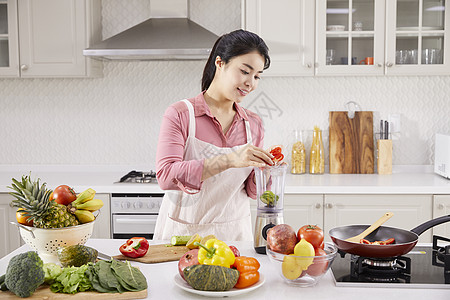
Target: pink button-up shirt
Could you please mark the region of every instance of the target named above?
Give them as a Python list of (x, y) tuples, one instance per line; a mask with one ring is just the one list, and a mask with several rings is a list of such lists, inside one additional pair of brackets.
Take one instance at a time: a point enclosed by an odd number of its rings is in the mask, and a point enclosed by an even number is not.
[[(185, 144), (188, 136), (189, 120), (189, 112), (185, 103), (178, 102), (168, 107), (163, 117), (158, 141), (156, 157), (157, 173), (157, 177), (159, 185), (163, 190), (180, 190), (177, 182), (188, 189), (200, 190), (202, 185), (201, 179), (204, 165), (204, 159), (185, 161), (183, 159)], [(219, 147), (233, 147), (247, 143), (247, 138), (244, 120), (248, 120), (250, 125), (253, 144), (258, 147), (262, 148), (264, 133), (262, 122), (259, 116), (235, 103), (234, 106), (237, 112), (229, 129), (224, 136), (220, 122), (212, 115), (202, 92), (197, 97), (188, 99), (193, 104), (196, 124), (196, 138)], [(252, 171), (245, 183), (245, 188), (249, 197), (256, 198), (256, 186), (253, 181), (254, 171)]]

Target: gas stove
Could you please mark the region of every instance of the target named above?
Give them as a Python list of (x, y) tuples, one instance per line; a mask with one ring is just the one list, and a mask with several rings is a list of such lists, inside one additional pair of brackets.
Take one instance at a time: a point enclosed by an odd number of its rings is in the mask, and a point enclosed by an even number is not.
[[(450, 289), (450, 243), (450, 239), (438, 236), (433, 236), (433, 244), (430, 246), (417, 246), (411, 251), (403, 256), (387, 258), (371, 258), (348, 254), (344, 252), (339, 253), (332, 264), (331, 269), (336, 286), (368, 287), (425, 288), (441, 288)], [(438, 246), (439, 241), (449, 244), (446, 246)]]
[(117, 183), (157, 183), (156, 174), (156, 172), (152, 171), (146, 172), (133, 170), (128, 173), (122, 177), (120, 179)]

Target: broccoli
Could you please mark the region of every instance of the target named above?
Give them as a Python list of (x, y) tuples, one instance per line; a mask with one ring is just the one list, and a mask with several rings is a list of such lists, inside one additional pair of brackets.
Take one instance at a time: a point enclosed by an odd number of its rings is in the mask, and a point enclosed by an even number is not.
[(36, 289), (44, 282), (44, 277), (43, 262), (36, 252), (30, 251), (14, 256), (9, 263), (6, 272), (5, 282), (8, 289), (20, 297), (30, 297)]

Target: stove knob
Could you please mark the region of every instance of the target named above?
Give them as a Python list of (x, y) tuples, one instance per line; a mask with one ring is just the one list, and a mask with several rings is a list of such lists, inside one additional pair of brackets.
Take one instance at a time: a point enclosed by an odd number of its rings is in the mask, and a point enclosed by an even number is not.
[(155, 208), (155, 204), (156, 203), (152, 202), (148, 204), (148, 206), (150, 209), (154, 209)]
[(133, 204), (134, 208), (139, 209), (141, 209), (143, 207), (143, 203), (139, 201), (138, 201)]
[(121, 203), (121, 208), (128, 209), (129, 209), (131, 205), (130, 202), (126, 201)]

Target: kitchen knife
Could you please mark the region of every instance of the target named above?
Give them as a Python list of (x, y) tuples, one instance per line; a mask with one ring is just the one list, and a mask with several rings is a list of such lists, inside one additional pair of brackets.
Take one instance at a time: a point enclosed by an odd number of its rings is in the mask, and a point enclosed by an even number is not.
[(389, 139), (389, 122), (387, 121), (385, 121), (384, 134), (385, 132), (385, 139)]
[(380, 120), (380, 139), (384, 139), (383, 129), (383, 125), (384, 121), (382, 120)]
[(103, 260), (109, 261), (112, 260), (112, 257), (106, 254), (99, 252), (98, 253), (97, 258)]

